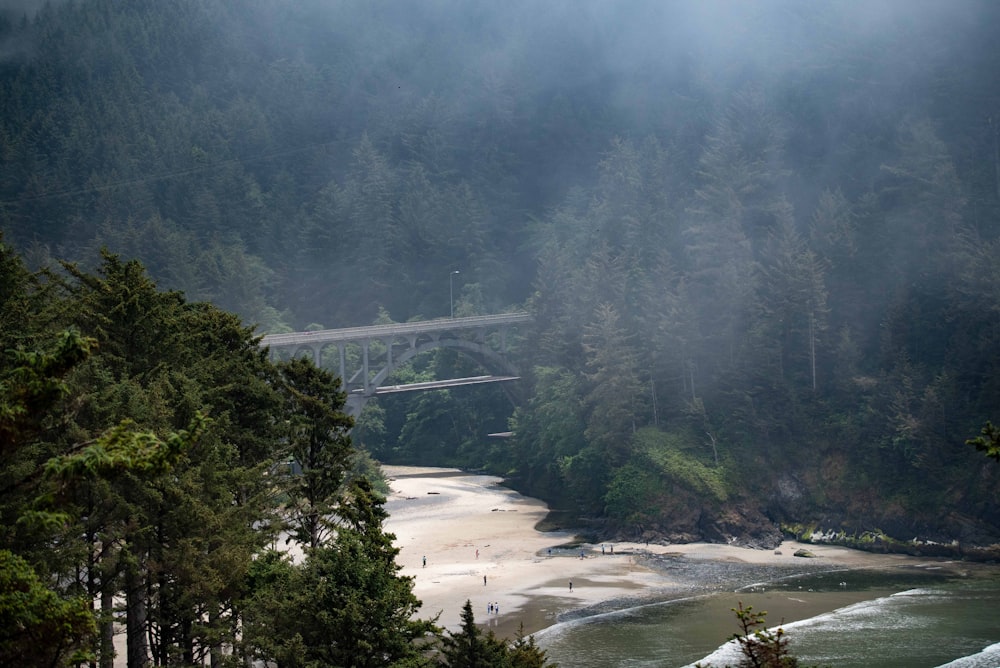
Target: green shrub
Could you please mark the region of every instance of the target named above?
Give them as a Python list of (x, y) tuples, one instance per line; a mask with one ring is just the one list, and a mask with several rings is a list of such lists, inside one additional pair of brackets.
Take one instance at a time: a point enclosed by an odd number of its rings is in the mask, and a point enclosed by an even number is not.
[(655, 507), (656, 498), (662, 491), (662, 480), (651, 470), (649, 465), (644, 466), (637, 462), (631, 462), (618, 470), (608, 486), (608, 490), (605, 496), (606, 511), (609, 516), (630, 523), (641, 521), (644, 515)]
[(636, 450), (644, 455), (656, 467), (661, 477), (672, 480), (685, 487), (700, 494), (709, 496), (717, 501), (722, 502), (728, 499), (729, 493), (725, 478), (725, 469), (708, 464), (690, 452), (689, 444), (682, 436), (649, 429), (639, 431), (636, 437)]

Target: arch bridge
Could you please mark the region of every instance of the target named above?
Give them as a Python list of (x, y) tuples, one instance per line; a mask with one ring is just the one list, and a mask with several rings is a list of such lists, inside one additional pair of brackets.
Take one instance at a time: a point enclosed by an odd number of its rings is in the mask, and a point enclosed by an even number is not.
[[(265, 335), (260, 344), (268, 348), (272, 359), (282, 351), (296, 357), (308, 351), (317, 366), (321, 366), (324, 350), (335, 345), (343, 388), (348, 394), (346, 410), (356, 418), (369, 399), (381, 394), (452, 387), (463, 385), (512, 381), (519, 378), (518, 371), (507, 357), (507, 336), (510, 329), (531, 320), (531, 315), (523, 312), (505, 314), (452, 318), (383, 325)], [(453, 348), (471, 358), (492, 374), (479, 376), (400, 385), (385, 385), (395, 369), (422, 353), (441, 347)], [(350, 346), (355, 346), (361, 353), (357, 356), (348, 354)]]

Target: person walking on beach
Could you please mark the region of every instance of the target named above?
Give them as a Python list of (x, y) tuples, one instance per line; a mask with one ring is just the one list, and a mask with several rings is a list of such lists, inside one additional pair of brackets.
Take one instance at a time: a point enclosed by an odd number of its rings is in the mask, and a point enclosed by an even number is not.
[(569, 591), (573, 592), (573, 583), (571, 579), (569, 582)]
[(485, 575), (483, 577), (483, 581), (485, 587), (487, 584), (487, 576)]
[(426, 556), (423, 556), (422, 561), (423, 568), (424, 567), (426, 567), (427, 560)]
[(476, 549), (475, 554), (477, 560), (479, 557), (479, 549)]

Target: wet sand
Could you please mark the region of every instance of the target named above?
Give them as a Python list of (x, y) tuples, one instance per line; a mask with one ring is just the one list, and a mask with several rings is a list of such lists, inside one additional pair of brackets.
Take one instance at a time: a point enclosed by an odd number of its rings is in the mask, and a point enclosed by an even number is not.
[[(522, 620), (528, 633), (556, 622), (560, 613), (656, 586), (658, 575), (636, 564), (633, 555), (600, 556), (600, 547), (566, 548), (576, 537), (570, 532), (539, 532), (534, 528), (547, 514), (546, 505), (500, 486), (500, 478), (448, 470), (414, 469), (406, 467), (384, 467), (393, 491), (386, 504), (390, 516), (384, 528), (395, 535), (403, 575), (414, 576), (414, 594), (424, 602), (420, 615), (425, 618), (440, 614), (439, 624), (452, 631), (460, 626), (460, 611), (466, 600), (471, 600), (477, 621), (495, 627), (499, 635), (512, 635)], [(499, 606), (499, 614), (489, 614), (488, 607), (491, 603)]]
[[(899, 555), (880, 555), (832, 546), (804, 545), (788, 541), (776, 552), (705, 543), (666, 545), (630, 543), (578, 544), (572, 531), (539, 532), (535, 527), (547, 516), (546, 505), (501, 486), (499, 478), (454, 470), (385, 466), (392, 492), (387, 500), (386, 530), (395, 534), (402, 574), (414, 577), (414, 593), (424, 604), (419, 614), (423, 619), (439, 615), (438, 624), (449, 630), (459, 629), (461, 607), (470, 599), (477, 621), (495, 630), (500, 637), (512, 637), (522, 623), (525, 633), (533, 633), (565, 619), (623, 608), (646, 601), (736, 589), (790, 574), (841, 569), (919, 567), (927, 561)], [(800, 606), (793, 600), (782, 600), (774, 621), (825, 611), (813, 605)], [(792, 556), (799, 547), (807, 549), (817, 556), (811, 559)], [(490, 603), (499, 605), (499, 614), (487, 612)], [(837, 597), (830, 597), (821, 607), (838, 603)]]

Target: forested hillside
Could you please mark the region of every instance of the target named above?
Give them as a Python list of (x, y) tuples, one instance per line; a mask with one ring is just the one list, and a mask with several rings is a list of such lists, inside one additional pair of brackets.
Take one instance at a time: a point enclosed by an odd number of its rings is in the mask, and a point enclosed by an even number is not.
[[(339, 3), (335, 2), (86, 0), (23, 8), (0, 17), (0, 227), (32, 268), (66, 258), (93, 267), (101, 248), (140, 259), (160, 285), (231, 310), (266, 332), (446, 316), (453, 270), (456, 315), (526, 307), (536, 318), (517, 342), (524, 400), (513, 412), (500, 392), (458, 390), (382, 400), (360, 418), (354, 436), (381, 460), (493, 467), (530, 491), (622, 534), (771, 543), (778, 523), (845, 531), (866, 541), (875, 535), (984, 546), (1000, 541), (998, 471), (964, 442), (1000, 412), (1000, 279), (996, 260), (1000, 245), (1000, 6), (988, 0), (881, 2), (504, 2)], [(465, 368), (460, 356), (443, 354), (416, 362), (402, 381)], [(506, 430), (509, 417), (513, 440), (486, 444), (485, 432)]]
[(208, 303), (189, 303), (178, 292), (158, 290), (139, 264), (106, 253), (94, 274), (65, 263), (65, 278), (26, 271), (20, 259), (0, 241), (0, 466), (0, 665), (9, 666), (293, 666), (454, 666), (465, 653), (479, 654), (479, 665), (543, 668), (548, 661), (531, 639), (501, 639), (476, 627), (470, 607), (459, 632), (444, 632), (430, 619), (419, 619), (411, 577), (401, 577), (393, 536), (384, 532), (384, 498), (375, 489), (375, 464), (352, 448), (339, 379), (304, 358), (272, 364), (250, 327)]

